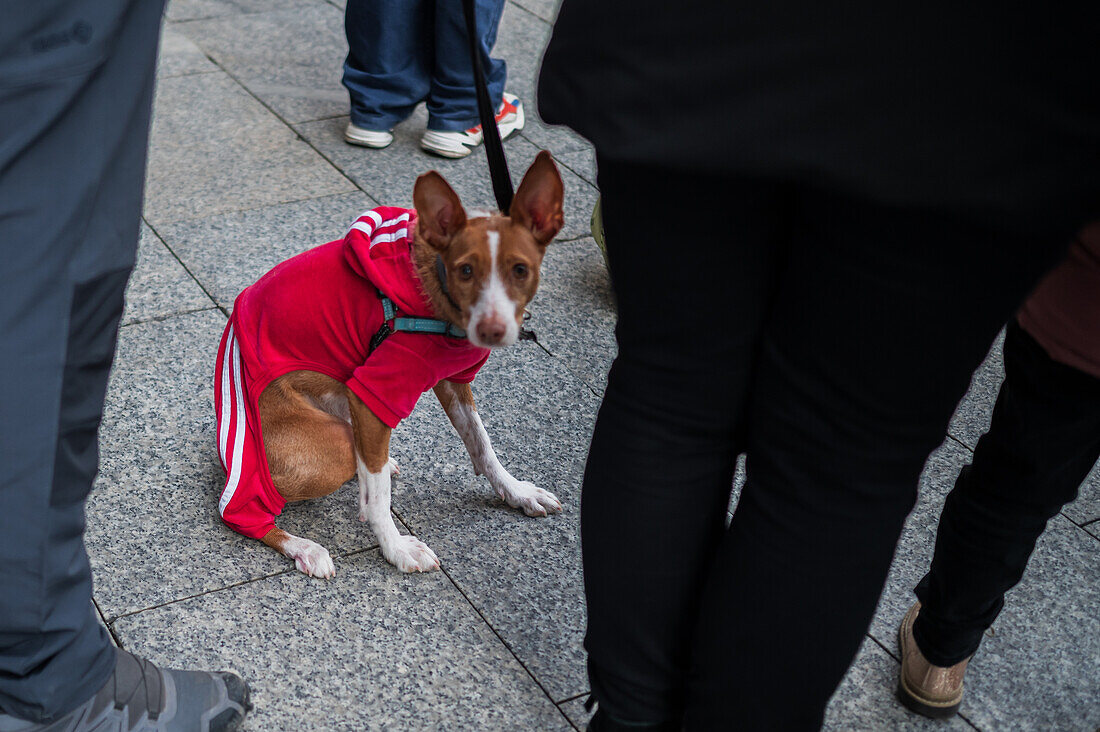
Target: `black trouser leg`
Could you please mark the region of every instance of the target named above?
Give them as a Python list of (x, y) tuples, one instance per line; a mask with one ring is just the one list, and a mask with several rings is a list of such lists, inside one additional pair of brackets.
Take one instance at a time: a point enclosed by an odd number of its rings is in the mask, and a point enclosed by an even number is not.
[(681, 713), (691, 630), (698, 611), (698, 596), (714, 549), (721, 538), (739, 442), (743, 442), (741, 419), (752, 371), (752, 357), (770, 294), (778, 216), (775, 187), (672, 173), (600, 160), (600, 179), (610, 266), (618, 302), (618, 350), (596, 424), (583, 486), (581, 523), (588, 619), (589, 677), (603, 713), (630, 720), (661, 721)]
[(1100, 456), (1100, 379), (1052, 360), (1039, 344), (1013, 320), (1008, 326), (1003, 351), (1006, 376), (999, 393), (988, 432), (978, 441), (972, 463), (962, 470), (941, 514), (932, 566), (915, 590), (923, 606), (914, 627), (914, 636), (923, 654), (933, 665), (950, 666), (971, 656), (1003, 607), (1004, 593), (1020, 581), (1036, 542), (1051, 517), (1076, 497), (1078, 489)]
[(883, 206), (864, 200), (806, 190), (799, 196), (789, 255), (763, 337), (748, 421), (747, 480), (731, 524), (711, 567), (696, 634), (686, 720), (689, 729), (812, 729), (820, 726), (825, 706), (854, 656), (873, 615), (905, 516), (915, 502), (917, 481), (928, 454), (942, 441), (950, 415), (995, 332), (1056, 252), (1037, 252), (1033, 242), (926, 211)]
[[(869, 624), (924, 459), (941, 440), (951, 412), (994, 334), (1055, 252), (1037, 253), (1033, 243), (923, 211), (894, 210), (860, 201), (733, 178), (708, 178), (619, 166), (600, 159), (606, 235), (620, 311), (619, 350), (595, 430), (582, 497), (582, 539), (589, 620), (587, 639), (593, 693), (606, 713), (621, 721), (676, 723), (684, 709), (689, 729), (814, 728)], [(748, 480), (729, 532), (721, 526), (736, 454), (744, 447), (748, 455)]]

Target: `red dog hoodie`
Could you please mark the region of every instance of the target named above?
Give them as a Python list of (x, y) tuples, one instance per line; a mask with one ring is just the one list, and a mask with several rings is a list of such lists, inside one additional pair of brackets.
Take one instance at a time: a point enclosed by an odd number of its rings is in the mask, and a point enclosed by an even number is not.
[(238, 296), (218, 352), (215, 374), (215, 408), (217, 417), (219, 454), (228, 477), (217, 508), (225, 523), (248, 537), (263, 538), (286, 503), (272, 483), (264, 449), (257, 400), (268, 383), (293, 370), (309, 370), (325, 374), (345, 384), (390, 428), (410, 414), (420, 395), (443, 379), (468, 384), (488, 358), (489, 350), (471, 345), (467, 340), (441, 335), (401, 332), (390, 335), (371, 354), (370, 341), (384, 322), (379, 290), (386, 295), (403, 316), (435, 318), (410, 257), (417, 212), (403, 208), (382, 207), (366, 212), (354, 222), (344, 239), (321, 245), (279, 264)]

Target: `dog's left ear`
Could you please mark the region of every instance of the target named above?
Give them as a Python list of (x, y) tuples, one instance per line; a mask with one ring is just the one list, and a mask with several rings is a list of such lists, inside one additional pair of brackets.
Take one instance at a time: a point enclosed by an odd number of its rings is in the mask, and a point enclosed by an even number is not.
[(418, 177), (414, 186), (413, 198), (418, 217), (418, 230), (431, 247), (440, 251), (447, 248), (453, 236), (466, 225), (466, 216), (458, 196), (440, 174), (433, 170)]
[(558, 170), (549, 153), (545, 150), (539, 152), (534, 162), (525, 175), (513, 199), (509, 213), (513, 222), (522, 225), (530, 231), (539, 245), (546, 246), (563, 227), (562, 205), (563, 201), (563, 184)]

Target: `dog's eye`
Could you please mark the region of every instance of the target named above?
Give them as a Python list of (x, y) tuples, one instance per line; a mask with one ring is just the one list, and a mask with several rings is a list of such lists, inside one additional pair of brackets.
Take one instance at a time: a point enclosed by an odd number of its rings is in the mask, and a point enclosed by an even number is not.
[(525, 278), (528, 274), (528, 269), (527, 265), (520, 263), (521, 264), (516, 264), (513, 268), (514, 275), (518, 278), (521, 279)]
[(473, 267), (469, 264), (463, 264), (459, 269), (459, 273), (461, 277), (465, 279), (469, 279), (473, 274)]

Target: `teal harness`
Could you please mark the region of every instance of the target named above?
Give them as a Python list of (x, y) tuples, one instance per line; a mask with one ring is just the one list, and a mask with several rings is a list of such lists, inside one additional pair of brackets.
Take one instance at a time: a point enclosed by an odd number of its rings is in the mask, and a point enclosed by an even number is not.
[(407, 317), (396, 317), (396, 309), (392, 301), (380, 291), (379, 295), (383, 310), (384, 318), (382, 325), (370, 340), (370, 351), (372, 352), (390, 335), (396, 332), (407, 332), (442, 335), (458, 339), (464, 339), (468, 336), (464, 330), (445, 321), (436, 319)]

